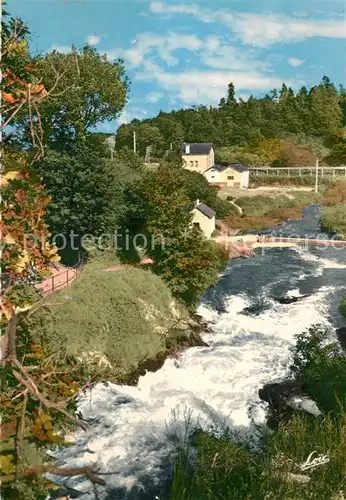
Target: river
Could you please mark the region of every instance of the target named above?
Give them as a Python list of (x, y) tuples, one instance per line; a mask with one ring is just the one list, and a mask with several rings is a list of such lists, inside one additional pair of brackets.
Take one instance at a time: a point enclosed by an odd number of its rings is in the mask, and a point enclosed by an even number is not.
[[(198, 312), (209, 321), (211, 330), (202, 336), (210, 347), (196, 347), (187, 349), (178, 360), (167, 359), (161, 369), (154, 373), (148, 373), (140, 378), (137, 387), (99, 384), (79, 399), (79, 410), (90, 425), (90, 431), (80, 431), (75, 445), (54, 453), (59, 465), (71, 467), (97, 465), (107, 487), (96, 485), (98, 497), (102, 500), (120, 499), (165, 499), (160, 493), (160, 485), (167, 477), (178, 442), (190, 435), (196, 427), (218, 434), (228, 427), (234, 438), (255, 447), (261, 431), (265, 426), (265, 414), (266, 404), (259, 399), (258, 391), (265, 383), (283, 380), (287, 375), (295, 340), (295, 335), (318, 323), (330, 326), (332, 338), (336, 327), (346, 326), (337, 311), (337, 305), (346, 294), (346, 248), (290, 248), (258, 249), (256, 258), (230, 261), (216, 285), (204, 295)], [(307, 209), (303, 220), (288, 222), (278, 228), (283, 235), (316, 236), (321, 233), (319, 226), (319, 208), (314, 206)], [(63, 483), (79, 492), (82, 500), (94, 499), (95, 495), (89, 479), (74, 476)], [(292, 304), (279, 304), (273, 297), (308, 294), (307, 298)]]

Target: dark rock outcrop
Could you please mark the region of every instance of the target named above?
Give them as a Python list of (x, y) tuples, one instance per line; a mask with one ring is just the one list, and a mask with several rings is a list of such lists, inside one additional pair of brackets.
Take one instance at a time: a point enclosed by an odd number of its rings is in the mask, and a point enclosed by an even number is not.
[(196, 314), (186, 323), (171, 329), (166, 340), (166, 350), (160, 351), (154, 359), (143, 359), (133, 371), (126, 376), (125, 383), (129, 385), (137, 385), (139, 377), (145, 375), (146, 372), (155, 372), (161, 368), (167, 358), (178, 358), (179, 354), (185, 349), (191, 347), (209, 347), (207, 343), (201, 338), (201, 332), (205, 332), (210, 331), (208, 324), (202, 317)]
[(282, 304), (288, 304), (295, 303), (302, 300), (303, 299), (308, 297), (310, 295), (301, 295), (303, 296), (293, 297), (282, 297), (276, 298), (278, 297), (273, 297), (273, 300)]
[(312, 398), (308, 395), (297, 381), (290, 380), (279, 383), (266, 384), (263, 388), (259, 390), (259, 398), (269, 403), (269, 413), (268, 424), (270, 427), (275, 425), (278, 421), (282, 419), (286, 420), (290, 418), (294, 410), (303, 411), (315, 417), (320, 417), (322, 413)]
[(250, 316), (256, 316), (260, 314), (266, 310), (270, 308), (270, 305), (265, 303), (256, 303), (243, 309), (242, 313), (243, 313)]

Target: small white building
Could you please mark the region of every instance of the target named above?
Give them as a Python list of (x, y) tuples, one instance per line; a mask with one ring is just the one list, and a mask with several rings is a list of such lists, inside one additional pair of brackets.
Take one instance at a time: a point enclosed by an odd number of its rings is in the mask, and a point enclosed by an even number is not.
[(215, 230), (216, 226), (216, 212), (206, 205), (197, 200), (190, 209), (193, 216), (192, 221), (193, 226), (198, 227), (202, 232), (206, 238), (210, 238)]
[(181, 149), (181, 155), (183, 162), (183, 167), (191, 171), (201, 173), (201, 174), (209, 168), (214, 165), (215, 161), (215, 156), (213, 147), (212, 143), (184, 143)]
[(207, 169), (204, 173), (204, 175), (210, 184), (214, 185), (218, 185), (220, 187), (224, 187), (247, 188), (249, 185), (249, 169), (243, 165), (238, 163), (234, 163), (230, 164), (220, 165), (215, 165)]

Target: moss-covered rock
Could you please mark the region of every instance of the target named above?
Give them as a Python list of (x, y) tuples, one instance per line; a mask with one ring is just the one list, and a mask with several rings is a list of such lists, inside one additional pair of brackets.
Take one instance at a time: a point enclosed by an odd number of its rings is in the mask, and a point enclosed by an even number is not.
[(103, 263), (87, 265), (81, 275), (68, 290), (62, 291), (49, 301), (50, 305), (34, 315), (31, 331), (34, 341), (41, 341), (57, 358), (71, 358), (92, 373), (99, 372), (127, 373), (144, 360), (155, 359), (157, 354), (165, 350), (170, 333), (174, 329), (187, 327), (189, 316), (187, 310), (173, 298), (166, 284), (149, 270), (127, 266), (113, 272), (105, 272)]

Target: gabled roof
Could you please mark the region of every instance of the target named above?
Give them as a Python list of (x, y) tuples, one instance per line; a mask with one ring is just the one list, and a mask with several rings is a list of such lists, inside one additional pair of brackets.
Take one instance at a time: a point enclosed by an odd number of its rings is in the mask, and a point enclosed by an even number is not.
[(226, 163), (228, 164), (215, 165), (207, 169), (207, 171), (214, 169), (219, 172), (222, 172), (228, 168), (230, 168), (240, 173), (243, 172), (249, 171), (249, 169), (245, 166), (239, 163), (229, 163), (231, 164)]
[[(181, 154), (188, 155), (208, 155), (213, 147), (212, 143), (184, 143), (181, 149)], [(186, 154), (186, 145), (190, 146), (190, 152)]]
[(190, 212), (195, 209), (199, 211), (204, 215), (211, 219), (216, 216), (216, 212), (202, 202), (197, 201), (188, 207), (190, 208), (188, 208)]

